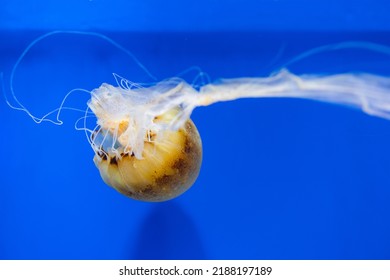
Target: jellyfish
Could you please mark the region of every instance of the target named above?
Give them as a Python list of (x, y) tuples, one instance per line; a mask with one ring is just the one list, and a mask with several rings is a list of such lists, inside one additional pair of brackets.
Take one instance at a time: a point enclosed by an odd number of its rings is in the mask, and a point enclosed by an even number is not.
[[(265, 77), (250, 77), (222, 79), (197, 86), (189, 83), (180, 77), (174, 77), (150, 84), (135, 83), (114, 73), (116, 85), (104, 83), (99, 87), (90, 91), (84, 89), (90, 96), (84, 116), (80, 119), (84, 125), (80, 129), (85, 131), (90, 145), (94, 152), (93, 160), (104, 182), (126, 196), (142, 201), (155, 202), (165, 201), (177, 197), (187, 191), (195, 182), (199, 174), (202, 161), (202, 143), (200, 135), (191, 118), (192, 111), (198, 107), (211, 105), (217, 102), (230, 101), (242, 98), (300, 98), (332, 103), (358, 108), (368, 114), (390, 120), (390, 78), (368, 73), (346, 73), (327, 75), (296, 75), (284, 67)], [(40, 118), (33, 115), (17, 98), (12, 87), (13, 76), (18, 65), (30, 48), (41, 40), (58, 33), (67, 33), (97, 36), (109, 42), (132, 57), (142, 69), (149, 73), (147, 69), (127, 50), (106, 36), (91, 32), (81, 32), (58, 31), (43, 35), (31, 43), (16, 63), (11, 73), (10, 90), (12, 99), (6, 98), (7, 103), (11, 108), (24, 111), (37, 123), (45, 121), (61, 124), (60, 115), (61, 111), (67, 109), (78, 109), (65, 107), (66, 98), (75, 91), (68, 92), (59, 107)], [(357, 46), (389, 54), (390, 48), (370, 43), (344, 43), (316, 48), (294, 59), (296, 60), (320, 51)], [(91, 115), (96, 116), (96, 122), (92, 128), (87, 127), (85, 120)]]

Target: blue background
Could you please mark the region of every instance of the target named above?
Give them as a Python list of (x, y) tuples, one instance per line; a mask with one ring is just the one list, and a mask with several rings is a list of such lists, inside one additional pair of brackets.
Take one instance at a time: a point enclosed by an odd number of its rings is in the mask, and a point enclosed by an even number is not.
[[(68, 112), (63, 113), (64, 125), (58, 126), (48, 123), (36, 124), (24, 113), (10, 109), (4, 102), (0, 102), (1, 149), (0, 176), (0, 259), (390, 259), (390, 122), (345, 107), (303, 100), (283, 99), (245, 99), (196, 109), (192, 116), (201, 134), (204, 148), (204, 160), (199, 178), (189, 191), (177, 199), (162, 203), (143, 203), (126, 198), (104, 184), (92, 161), (93, 153), (83, 133), (75, 131), (73, 125), (79, 114)], [(325, 44), (360, 40), (390, 45), (389, 1), (282, 1), (69, 1), (20, 1), (2, 0), (0, 12), (0, 71), (4, 72), (5, 88), (8, 95), (10, 71), (18, 56), (33, 39), (47, 31), (58, 29), (98, 31), (109, 36), (130, 50), (159, 79), (170, 77), (193, 66), (198, 66), (214, 80), (222, 77), (265, 76), (278, 69), (300, 53)], [(66, 93), (73, 88), (94, 89), (103, 82), (114, 83), (113, 72), (136, 82), (151, 81), (131, 58), (101, 39), (87, 36), (61, 34), (48, 38), (35, 46), (22, 62), (15, 75), (14, 87), (16, 95), (35, 115), (40, 116), (57, 107)], [(288, 66), (295, 73), (336, 73), (348, 71), (363, 71), (390, 76), (389, 56), (360, 49), (349, 49), (314, 55)], [(68, 105), (84, 109), (89, 96), (81, 93), (71, 96)], [(197, 75), (193, 70), (184, 77), (190, 82)]]

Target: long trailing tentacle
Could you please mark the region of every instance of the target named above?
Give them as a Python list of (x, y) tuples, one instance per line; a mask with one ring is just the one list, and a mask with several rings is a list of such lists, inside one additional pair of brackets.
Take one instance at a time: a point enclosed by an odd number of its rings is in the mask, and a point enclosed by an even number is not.
[[(10, 76), (9, 85), (10, 95), (12, 98), (12, 102), (8, 97), (6, 93), (4, 80), (1, 74), (1, 80), (4, 98), (9, 107), (13, 109), (23, 111), (31, 117), (33, 121), (37, 123), (46, 122), (50, 122), (61, 126), (62, 122), (59, 118), (62, 110), (84, 111), (76, 108), (66, 107), (64, 105), (67, 99), (72, 93), (80, 91), (89, 93), (89, 91), (82, 89), (74, 89), (67, 93), (63, 100), (58, 108), (54, 109), (41, 117), (37, 117), (26, 108), (16, 95), (14, 89), (14, 84), (15, 74), (20, 64), (33, 47), (43, 40), (49, 37), (60, 34), (64, 34), (79, 35), (97, 37), (107, 42), (127, 55), (150, 77), (154, 80), (157, 80), (150, 72), (136, 57), (133, 53), (112, 39), (102, 34), (95, 32), (86, 31), (56, 30), (42, 35), (35, 39), (29, 44), (18, 58), (13, 67)], [(56, 119), (48, 118), (54, 114), (56, 115)]]

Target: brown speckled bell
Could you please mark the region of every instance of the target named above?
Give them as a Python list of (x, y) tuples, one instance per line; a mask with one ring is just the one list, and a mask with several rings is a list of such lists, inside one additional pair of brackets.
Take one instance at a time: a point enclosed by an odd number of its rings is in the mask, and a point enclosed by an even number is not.
[(183, 127), (176, 131), (166, 131), (153, 142), (145, 142), (142, 159), (138, 159), (134, 156), (126, 154), (119, 158), (115, 156), (109, 156), (106, 154), (95, 155), (94, 161), (105, 183), (114, 188), (121, 193), (134, 199), (143, 201), (156, 202), (169, 200), (180, 195), (189, 189), (195, 181), (199, 173), (202, 160), (202, 146), (200, 136), (196, 127), (192, 121), (188, 120)]

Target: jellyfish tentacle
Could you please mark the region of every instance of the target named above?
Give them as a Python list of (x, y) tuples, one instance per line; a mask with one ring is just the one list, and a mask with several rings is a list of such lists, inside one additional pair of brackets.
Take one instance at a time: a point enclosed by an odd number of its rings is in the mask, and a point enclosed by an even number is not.
[(304, 75), (298, 76), (284, 69), (273, 76), (262, 78), (246, 78), (228, 79), (222, 80), (217, 83), (207, 85), (201, 88), (197, 106), (206, 106), (216, 102), (234, 100), (240, 98), (300, 98), (333, 103), (361, 108), (365, 113), (379, 117), (390, 119), (390, 78), (381, 76), (364, 73), (347, 73), (323, 76), (319, 75)]
[(390, 55), (390, 47), (385, 45), (364, 41), (347, 41), (333, 44), (329, 44), (314, 48), (304, 52), (294, 57), (282, 65), (277, 72), (297, 62), (314, 55), (326, 52), (345, 49), (359, 49), (366, 50), (387, 55)]
[[(14, 86), (14, 81), (16, 72), (20, 64), (33, 47), (37, 45), (40, 42), (49, 37), (60, 34), (64, 34), (79, 35), (97, 37), (107, 42), (124, 53), (132, 59), (148, 76), (154, 80), (157, 80), (155, 76), (141, 63), (133, 53), (112, 39), (102, 34), (96, 32), (84, 31), (60, 30), (54, 30), (56, 31), (49, 32), (42, 35), (33, 40), (24, 50), (18, 58), (12, 68), (9, 81), (9, 90), (11, 99), (9, 99), (6, 93), (4, 80), (1, 72), (0, 79), (2, 84), (3, 94), (6, 102), (9, 107), (13, 109), (23, 111), (30, 116), (33, 121), (37, 123), (50, 122), (57, 125), (61, 125), (63, 122), (59, 118), (60, 112), (63, 110), (79, 110), (78, 108), (66, 107), (63, 106), (67, 98), (71, 94), (78, 91), (90, 93), (89, 91), (82, 89), (73, 89), (67, 94), (61, 103), (61, 106), (40, 117), (35, 116), (18, 98), (15, 93)], [(55, 113), (57, 113), (55, 120), (48, 118)]]

